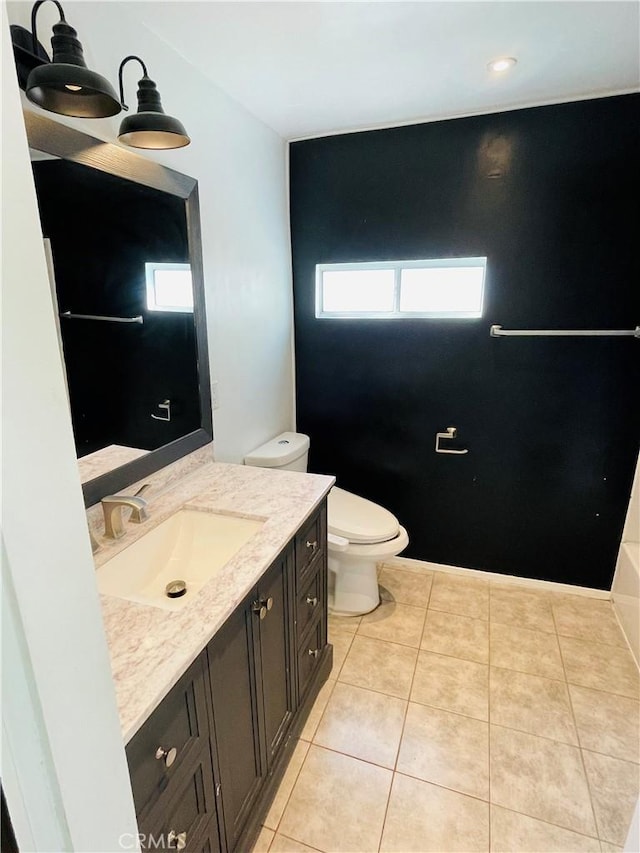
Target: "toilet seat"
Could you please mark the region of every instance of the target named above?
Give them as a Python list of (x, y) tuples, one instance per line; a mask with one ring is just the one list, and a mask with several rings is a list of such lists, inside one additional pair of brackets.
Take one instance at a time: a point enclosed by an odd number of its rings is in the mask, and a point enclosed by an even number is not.
[(346, 539), (355, 546), (360, 545), (370, 545), (393, 541), (399, 536), (400, 526), (398, 520), (392, 513), (373, 502), (334, 486), (328, 494), (328, 526), (329, 532)]
[(390, 558), (406, 548), (409, 543), (409, 539), (406, 529), (400, 525), (397, 535), (391, 539), (375, 543), (349, 543), (346, 549), (333, 547), (329, 539), (328, 548), (329, 552), (338, 554), (346, 558), (359, 558), (372, 559), (377, 562), (386, 559)]

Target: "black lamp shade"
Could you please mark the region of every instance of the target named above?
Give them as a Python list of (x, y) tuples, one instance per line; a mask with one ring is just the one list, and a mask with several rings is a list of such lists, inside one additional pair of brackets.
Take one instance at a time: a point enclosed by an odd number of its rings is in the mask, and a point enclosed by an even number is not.
[(26, 94), (29, 100), (44, 109), (63, 115), (86, 118), (93, 118), (113, 116), (122, 110), (115, 91), (104, 77), (84, 67), (61, 63), (51, 63), (34, 68), (27, 81)]
[(151, 149), (167, 149), (184, 147), (191, 141), (183, 125), (176, 119), (163, 113), (147, 112), (141, 112), (134, 115), (128, 116), (122, 121), (118, 137), (120, 142), (133, 147)]
[(111, 116), (121, 112), (121, 105), (114, 89), (104, 77), (86, 67), (81, 44), (77, 38), (77, 33), (65, 20), (54, 25), (52, 41), (53, 57), (52, 61), (34, 68), (29, 75), (26, 85), (26, 95), (29, 100), (46, 110), (65, 115), (86, 118), (97, 118)]
[(146, 149), (170, 149), (183, 147), (190, 144), (190, 139), (184, 127), (180, 121), (164, 113), (159, 93), (154, 82), (145, 75), (138, 83), (137, 97), (138, 101), (138, 112), (123, 119), (118, 136), (119, 141), (129, 146)]

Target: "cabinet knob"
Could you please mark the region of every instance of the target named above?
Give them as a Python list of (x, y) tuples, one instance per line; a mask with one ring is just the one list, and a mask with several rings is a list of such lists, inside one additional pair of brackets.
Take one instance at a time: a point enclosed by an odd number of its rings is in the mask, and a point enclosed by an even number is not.
[(177, 749), (173, 747), (167, 750), (161, 746), (159, 746), (156, 751), (155, 756), (157, 760), (163, 759), (166, 767), (170, 767), (174, 762), (177, 756)]
[(307, 596), (306, 599), (306, 604), (312, 607), (316, 607), (318, 603), (318, 598), (316, 597)]
[(170, 849), (183, 850), (186, 846), (186, 841), (187, 833), (185, 832), (176, 833), (173, 829), (168, 834), (167, 838)]
[(306, 541), (306, 548), (315, 551), (318, 545), (317, 539), (313, 541)]
[(319, 654), (319, 649), (308, 649), (308, 655), (317, 658)]
[(259, 616), (261, 620), (264, 619), (268, 611), (270, 611), (273, 607), (274, 602), (273, 597), (269, 596), (269, 597), (257, 600), (253, 603), (252, 607), (252, 611)]
[(262, 600), (258, 600), (253, 602), (252, 607), (252, 613), (257, 614), (262, 621), (266, 616), (267, 612), (267, 608)]

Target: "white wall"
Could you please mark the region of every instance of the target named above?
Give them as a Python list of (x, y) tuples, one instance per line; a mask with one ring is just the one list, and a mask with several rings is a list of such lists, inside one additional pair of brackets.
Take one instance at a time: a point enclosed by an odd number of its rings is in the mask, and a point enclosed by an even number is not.
[[(280, 431), (293, 427), (292, 300), (286, 190), (285, 143), (280, 137), (212, 83), (184, 58), (135, 19), (135, 5), (124, 2), (68, 2), (65, 6), (67, 21), (77, 29), (88, 65), (116, 84), (119, 62), (130, 53), (141, 55), (161, 93), (165, 111), (181, 119), (193, 141), (187, 149), (141, 154), (196, 178), (199, 183), (211, 372), (212, 380), (217, 380), (220, 406), (214, 413), (215, 456), (222, 461), (241, 461), (244, 454)], [(88, 133), (114, 142), (124, 113), (111, 119), (91, 120), (65, 119), (46, 112), (46, 116), (59, 120)], [(38, 15), (38, 35), (47, 48), (57, 13), (54, 4), (44, 4)], [(125, 71), (125, 100), (135, 108), (136, 83), (141, 74), (139, 65), (130, 62)], [(10, 21), (29, 27), (30, 3), (8, 3)], [(211, 27), (215, 27), (216, 4), (211, 2)], [(41, 113), (23, 97), (23, 104)]]
[(3, 732), (2, 779), (21, 850), (117, 850), (120, 833), (137, 831), (85, 518), (34, 189), (4, 10), (2, 24), (2, 319), (3, 535), (2, 712)]
[(636, 469), (624, 529), (611, 590), (614, 608), (636, 661), (640, 667), (640, 457)]

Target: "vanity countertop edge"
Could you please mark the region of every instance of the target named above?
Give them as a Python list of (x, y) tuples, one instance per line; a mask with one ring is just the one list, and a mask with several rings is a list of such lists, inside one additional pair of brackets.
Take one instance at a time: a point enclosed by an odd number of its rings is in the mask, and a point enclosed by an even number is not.
[(93, 556), (98, 568), (181, 508), (186, 508), (264, 520), (263, 526), (230, 560), (223, 571), (212, 578), (182, 610), (173, 612), (106, 595), (100, 597), (123, 740), (128, 743), (257, 582), (300, 527), (325, 498), (335, 481), (332, 476), (251, 467), (237, 464), (209, 462), (158, 495), (149, 497), (150, 520), (140, 525), (128, 525), (124, 539), (106, 544)]

